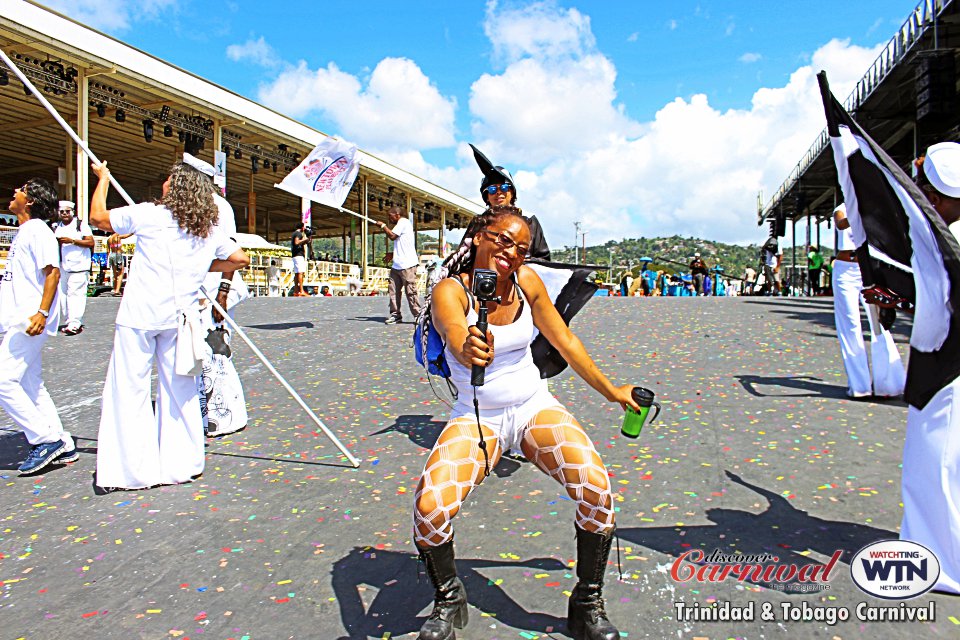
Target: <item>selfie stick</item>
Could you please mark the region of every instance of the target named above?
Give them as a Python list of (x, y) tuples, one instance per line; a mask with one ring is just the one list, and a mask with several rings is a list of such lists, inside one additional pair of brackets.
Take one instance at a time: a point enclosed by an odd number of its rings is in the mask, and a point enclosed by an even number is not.
[[(279, 373), (250, 339), (220, 305), (201, 288), (203, 292), (222, 316), (229, 326), (251, 349), (264, 365), (276, 378), (294, 399), (337, 447), (356, 469), (361, 463), (344, 446), (305, 403), (299, 395)], [(96, 164), (102, 163), (90, 150), (71, 127), (67, 124), (55, 109), (4, 52), (0, 48), (0, 58), (32, 93), (78, 146)], [(135, 204), (133, 200), (111, 174), (109, 178), (111, 184), (129, 205)]]
[[(476, 326), (483, 336), (484, 342), (486, 339), (486, 335), (488, 327), (488, 310), (485, 302), (481, 301), (479, 308)], [(484, 385), (485, 371), (485, 367), (473, 364), (471, 374), (471, 385), (476, 387)]]

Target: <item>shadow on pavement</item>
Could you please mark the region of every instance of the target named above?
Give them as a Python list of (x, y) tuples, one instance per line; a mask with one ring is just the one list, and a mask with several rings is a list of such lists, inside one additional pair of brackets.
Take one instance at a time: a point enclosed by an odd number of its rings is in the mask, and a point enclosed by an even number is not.
[(308, 321), (302, 321), (298, 322), (278, 323), (271, 323), (252, 325), (245, 325), (244, 328), (268, 330), (283, 330), (301, 328), (307, 328), (311, 329), (316, 327), (313, 323)]
[[(786, 498), (744, 480), (727, 470), (726, 476), (733, 482), (749, 489), (768, 501), (768, 508), (760, 513), (724, 508), (707, 509), (706, 516), (716, 524), (711, 525), (618, 529), (620, 538), (674, 557), (697, 548), (708, 554), (717, 549), (726, 554), (738, 553), (749, 554), (771, 553), (779, 557), (779, 564), (792, 563), (800, 567), (810, 564), (822, 564), (817, 560), (802, 554), (812, 551), (829, 558), (837, 551), (843, 551), (839, 561), (848, 564), (853, 554), (867, 544), (884, 539), (896, 539), (900, 536), (895, 532), (854, 523), (821, 519), (791, 505)], [(791, 592), (791, 585), (801, 584), (796, 582), (787, 583), (785, 591)], [(770, 586), (763, 582), (755, 582), (763, 586)]]
[[(421, 566), (415, 557), (408, 553), (357, 547), (333, 565), (332, 585), (340, 611), (342, 623), (348, 634), (337, 640), (365, 640), (369, 637), (380, 638), (417, 632), (426, 618), (417, 614), (432, 605), (434, 593), (428, 577), (420, 574)], [(545, 571), (564, 571), (567, 567), (560, 561), (549, 557), (520, 561), (456, 560), (458, 575), (465, 585), (469, 604), (507, 626), (547, 634), (549, 627), (558, 632), (566, 628), (565, 619), (542, 613), (527, 611), (480, 571), (485, 568), (496, 569), (515, 567)], [(365, 606), (362, 591), (374, 591), (377, 595)], [(566, 600), (561, 591), (556, 589), (557, 598)]]
[[(395, 423), (369, 435), (378, 435), (395, 432), (405, 435), (417, 446), (424, 449), (431, 449), (445, 426), (447, 422), (434, 420), (432, 416), (420, 414), (421, 415), (406, 415), (398, 416)], [(492, 473), (500, 477), (508, 477), (521, 468), (522, 463), (506, 456), (502, 456)]]
[[(747, 392), (756, 397), (821, 397), (846, 398), (846, 387), (823, 383), (820, 378), (809, 376), (775, 376), (737, 375), (736, 378)], [(762, 393), (756, 388), (759, 386), (773, 386), (804, 391), (808, 393)]]

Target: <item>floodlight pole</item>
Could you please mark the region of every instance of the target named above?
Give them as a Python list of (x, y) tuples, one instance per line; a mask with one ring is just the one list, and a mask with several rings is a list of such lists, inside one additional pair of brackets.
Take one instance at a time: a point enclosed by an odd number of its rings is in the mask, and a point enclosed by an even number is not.
[[(227, 323), (241, 338), (294, 399), (337, 447), (356, 469), (361, 463), (344, 446), (305, 403), (299, 395), (279, 373), (245, 333), (218, 303), (201, 287), (201, 291), (211, 302)], [(0, 48), (0, 58), (33, 94), (73, 140), (95, 164), (102, 164), (99, 160), (52, 106), (4, 52)], [(111, 174), (109, 178), (111, 184), (129, 205), (136, 204)], [(80, 197), (86, 194), (76, 194)]]

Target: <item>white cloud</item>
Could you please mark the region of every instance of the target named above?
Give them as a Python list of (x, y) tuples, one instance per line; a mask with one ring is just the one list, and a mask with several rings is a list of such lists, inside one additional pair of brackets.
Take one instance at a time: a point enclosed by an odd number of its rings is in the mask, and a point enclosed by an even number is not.
[(747, 52), (739, 57), (739, 61), (746, 64), (754, 63), (762, 59), (761, 54), (753, 52)]
[(630, 42), (636, 42), (639, 38), (639, 32), (633, 32), (628, 36), (627, 41)]
[(518, 9), (505, 9), (499, 12), (496, 0), (490, 0), (487, 4), (486, 18), (484, 22), (484, 30), (494, 47), (494, 56), (507, 64), (526, 57), (543, 58), (581, 54), (595, 47), (595, 40), (591, 30), (589, 18), (575, 9), (562, 10), (551, 0), (539, 1)]
[(623, 107), (616, 102), (616, 69), (610, 60), (597, 51), (595, 39), (589, 29), (589, 18), (572, 9), (562, 9), (552, 2), (538, 2), (523, 9), (498, 12), (496, 2), (489, 2), (485, 29), (497, 53), (510, 61), (501, 74), (484, 74), (471, 86), (470, 109), (475, 119), (472, 129), (474, 140), (492, 141), (497, 151), (519, 163), (538, 165), (565, 153), (584, 151), (612, 135), (636, 135), (640, 128), (625, 115)]
[(678, 21), (674, 19), (672, 19), (667, 22), (668, 29), (672, 31), (677, 29), (678, 27)]
[[(546, 46), (515, 46), (513, 60), (498, 74), (484, 74), (471, 87), (470, 106), (474, 139), (495, 162), (527, 169), (514, 172), (521, 206), (540, 217), (549, 241), (558, 246), (572, 243), (572, 221), (581, 220), (588, 231), (588, 243), (599, 243), (613, 238), (681, 234), (728, 241), (756, 241), (766, 232), (755, 225), (757, 192), (773, 193), (825, 125), (815, 75), (821, 68), (827, 69), (835, 92), (842, 100), (876, 57), (879, 47), (868, 49), (833, 39), (812, 54), (811, 63), (796, 70), (784, 86), (757, 89), (749, 108), (720, 111), (710, 105), (706, 96), (677, 97), (663, 106), (650, 123), (631, 120), (616, 101), (616, 66), (597, 49), (591, 35), (581, 30), (585, 17), (539, 2), (533, 32), (542, 33), (541, 24), (551, 24), (557, 33), (568, 34)], [(516, 43), (535, 40), (514, 32)], [(438, 183), (460, 187), (439, 175)], [(495, 13), (486, 22), (500, 22)]]
[(259, 66), (270, 68), (280, 65), (281, 61), (277, 53), (272, 46), (268, 44), (263, 36), (255, 40), (251, 38), (244, 43), (229, 45), (226, 50), (226, 54), (228, 58), (235, 62), (244, 61), (248, 61)]
[(44, 5), (93, 28), (107, 31), (120, 32), (128, 30), (134, 22), (154, 19), (160, 16), (161, 12), (177, 10), (178, 0), (140, 0), (133, 2), (126, 0), (44, 0)]
[(394, 149), (422, 150), (454, 145), (454, 117), (457, 100), (443, 96), (415, 62), (404, 58), (383, 58), (367, 78), (362, 79), (341, 70), (332, 62), (320, 69), (311, 69), (305, 61), (287, 67), (274, 79), (262, 85), (258, 91), (259, 100), (284, 113), (300, 118), (310, 115), (321, 115), (334, 123), (338, 130), (329, 133), (339, 134), (369, 150), (382, 152)]

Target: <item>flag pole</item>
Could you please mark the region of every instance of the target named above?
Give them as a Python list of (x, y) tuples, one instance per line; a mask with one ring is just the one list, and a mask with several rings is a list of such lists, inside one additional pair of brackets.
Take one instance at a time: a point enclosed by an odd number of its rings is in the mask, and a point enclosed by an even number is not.
[(314, 200), (308, 196), (306, 196), (302, 193), (289, 189), (280, 184), (275, 183), (273, 187), (280, 189), (297, 196), (310, 200), (319, 204), (333, 208), (341, 212), (349, 214), (374, 224), (379, 224), (379, 222), (361, 214), (344, 208), (339, 206), (334, 206), (327, 203)]
[[(241, 338), (295, 400), (338, 448), (356, 469), (361, 464), (322, 422), (276, 369), (272, 365), (266, 357), (228, 314), (225, 309), (209, 296), (201, 286), (201, 290), (212, 303), (228, 324)], [(74, 141), (94, 163), (102, 164), (98, 158), (79, 137), (69, 124), (65, 122), (54, 107), (40, 94), (32, 83), (0, 48), (0, 58), (32, 93)], [(110, 182), (128, 205), (136, 204), (111, 174)]]
[(339, 440), (310, 408), (301, 397), (275, 368), (266, 357), (256, 346), (222, 306), (215, 300), (215, 296), (211, 296), (202, 285), (201, 290), (231, 329), (236, 332), (264, 365), (315, 423), (336, 446), (355, 468), (360, 466), (359, 460), (352, 455)]
[[(85, 143), (63, 119), (57, 111), (36, 88), (20, 69), (14, 64), (2, 49), (0, 49), (0, 58), (31, 92), (73, 140), (86, 154), (89, 158), (97, 164), (102, 163)], [(112, 174), (109, 178), (112, 185), (128, 204), (134, 203)]]

